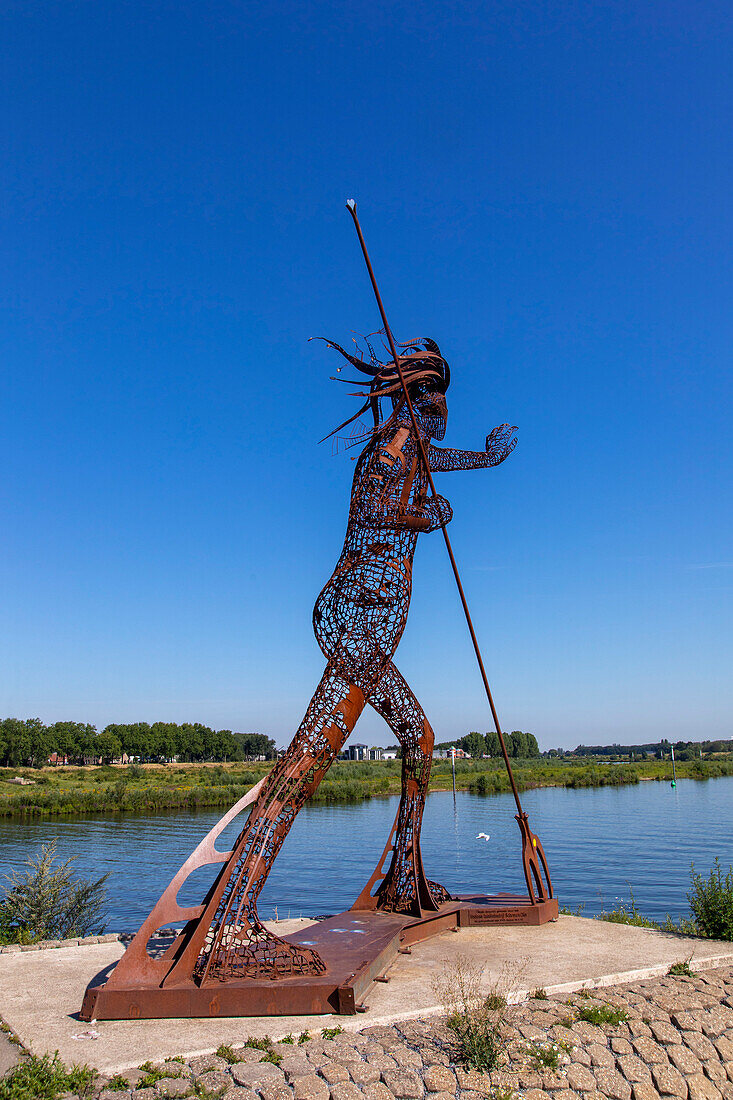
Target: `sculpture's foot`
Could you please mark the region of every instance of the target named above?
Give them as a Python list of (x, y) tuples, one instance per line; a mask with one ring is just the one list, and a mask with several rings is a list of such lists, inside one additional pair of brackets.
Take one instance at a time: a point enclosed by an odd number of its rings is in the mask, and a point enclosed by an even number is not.
[(452, 897), (448, 891), (442, 885), (431, 880), (427, 880), (428, 887), (434, 902), (438, 905), (441, 905), (452, 900)]
[(318, 953), (306, 947), (289, 943), (260, 926), (250, 931), (247, 940), (232, 943), (220, 949), (210, 968), (210, 976), (220, 981), (235, 980), (246, 978), (275, 980), (279, 978), (300, 975), (317, 975), (325, 972), (326, 966)]

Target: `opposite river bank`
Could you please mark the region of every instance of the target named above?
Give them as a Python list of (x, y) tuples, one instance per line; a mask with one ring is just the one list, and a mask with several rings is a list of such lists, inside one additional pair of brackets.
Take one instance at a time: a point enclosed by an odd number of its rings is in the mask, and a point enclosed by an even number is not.
[[(93, 813), (137, 813), (204, 808), (228, 808), (271, 769), (271, 763), (248, 764), (111, 766), (95, 767), (52, 767), (40, 769), (0, 769), (0, 817), (57, 817)], [(579, 758), (556, 760), (541, 758), (511, 762), (520, 792), (546, 787), (589, 788), (635, 784), (644, 781), (670, 782), (673, 768), (669, 761), (612, 762)], [(400, 761), (351, 762), (336, 761), (314, 794), (313, 803), (348, 803), (398, 794), (400, 789)], [(502, 760), (457, 761), (456, 768), (456, 790), (482, 795), (497, 794), (510, 790), (508, 776)], [(677, 764), (677, 777), (701, 780), (733, 775), (733, 758), (724, 758), (688, 761)], [(451, 762), (438, 759), (433, 762), (430, 791), (444, 791), (452, 788)]]

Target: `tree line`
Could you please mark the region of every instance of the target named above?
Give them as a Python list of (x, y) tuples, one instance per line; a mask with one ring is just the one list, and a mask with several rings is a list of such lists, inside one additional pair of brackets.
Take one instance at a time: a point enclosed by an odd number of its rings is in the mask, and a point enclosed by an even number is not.
[[(455, 741), (442, 743), (435, 747), (440, 749), (459, 748), (475, 759), (480, 758), (486, 755), (492, 757), (501, 757), (501, 748), (498, 735), (492, 731), (482, 734), (473, 730), (467, 735)], [(540, 751), (535, 735), (521, 731), (515, 731), (503, 734), (508, 755), (512, 758), (535, 758), (540, 756)]]
[(572, 752), (579, 756), (613, 756), (624, 757), (628, 756), (643, 757), (649, 756), (659, 759), (669, 756), (673, 745), (676, 758), (681, 761), (696, 759), (701, 755), (733, 752), (733, 739), (725, 740), (688, 741), (680, 740), (673, 743), (664, 738), (657, 742), (633, 745), (588, 746), (580, 745)]
[(264, 756), (267, 760), (276, 758), (276, 748), (273, 740), (263, 734), (215, 730), (200, 723), (150, 723), (109, 724), (99, 732), (94, 725), (76, 722), (56, 722), (47, 726), (37, 718), (27, 719), (6, 718), (0, 722), (0, 765), (14, 767), (38, 767), (46, 765), (51, 758), (73, 764), (107, 764), (124, 757), (144, 763), (225, 761), (240, 761)]

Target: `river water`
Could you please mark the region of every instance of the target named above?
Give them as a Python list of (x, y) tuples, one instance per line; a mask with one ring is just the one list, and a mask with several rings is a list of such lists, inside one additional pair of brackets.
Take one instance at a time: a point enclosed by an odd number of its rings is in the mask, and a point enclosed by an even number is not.
[[(666, 782), (642, 782), (634, 786), (582, 789), (546, 788), (527, 792), (521, 797), (532, 827), (542, 840), (560, 904), (592, 915), (634, 894), (639, 910), (657, 919), (687, 915), (690, 863), (706, 873), (717, 855), (726, 869), (733, 861), (733, 776), (706, 781), (680, 780), (674, 790)], [(75, 856), (78, 874), (98, 876), (109, 871), (107, 917), (110, 931), (136, 930), (172, 876), (223, 811), (202, 810), (194, 812), (25, 821), (0, 819), (0, 875), (18, 867), (47, 840), (57, 837), (60, 856)], [(397, 809), (397, 796), (358, 803), (308, 806), (301, 811), (274, 866), (260, 900), (259, 912), (266, 919), (278, 911), (279, 917), (337, 913), (351, 906), (379, 858)], [(424, 817), (422, 849), (427, 875), (453, 892), (524, 890), (517, 825), (511, 795), (430, 794)], [(179, 897), (184, 904), (200, 901), (211, 875), (209, 871), (195, 881), (191, 878)], [(228, 848), (241, 827), (235, 821), (216, 846)], [(488, 833), (491, 840), (476, 839), (480, 832)]]

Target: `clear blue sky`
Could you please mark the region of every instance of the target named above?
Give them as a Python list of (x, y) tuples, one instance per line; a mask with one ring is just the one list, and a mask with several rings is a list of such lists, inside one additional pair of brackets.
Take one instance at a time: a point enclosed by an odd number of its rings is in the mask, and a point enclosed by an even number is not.
[[(307, 337), (320, 333), (341, 341), (379, 324), (344, 200), (355, 196), (397, 338), (432, 335), (452, 365), (448, 445), (481, 448), (487, 430), (504, 420), (519, 425), (519, 447), (499, 469), (439, 477), (456, 513), (451, 531), (503, 724), (536, 732), (541, 746), (733, 735), (731, 457), (732, 12), (725, 2), (314, 3), (9, 1), (4, 13), (1, 309), (2, 563), (0, 710), (4, 715), (90, 721), (189, 720), (289, 739), (323, 667), (310, 627), (311, 607), (341, 548), (353, 464), (316, 441), (355, 408), (345, 388), (328, 381), (336, 356)], [(418, 547), (412, 615), (397, 657), (442, 740), (490, 725), (439, 533)], [(355, 739), (388, 743), (379, 721), (364, 717)]]

